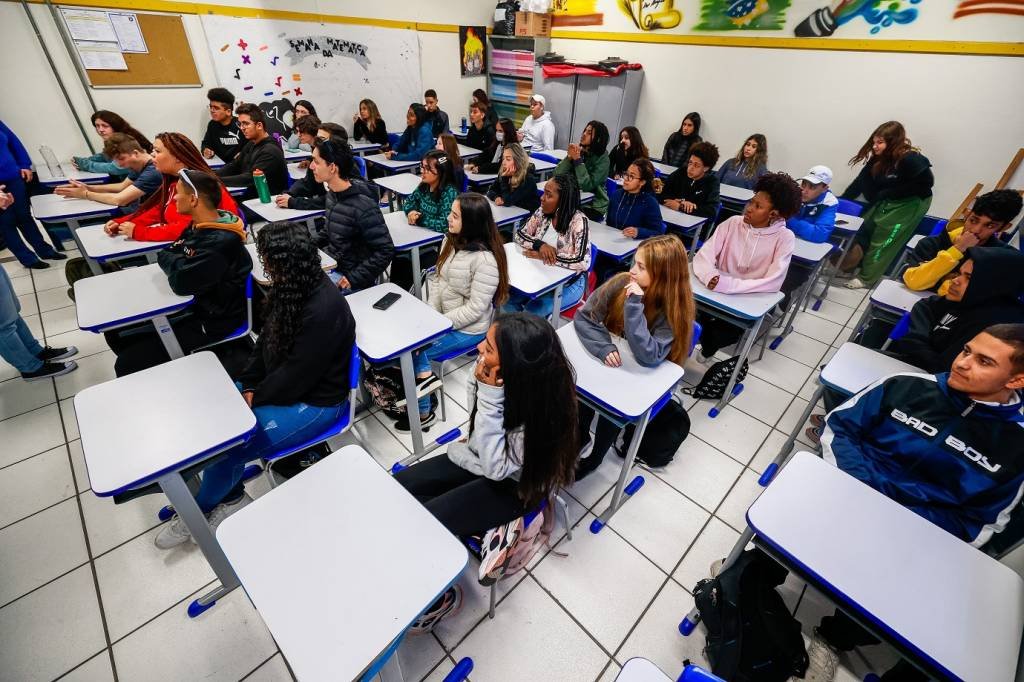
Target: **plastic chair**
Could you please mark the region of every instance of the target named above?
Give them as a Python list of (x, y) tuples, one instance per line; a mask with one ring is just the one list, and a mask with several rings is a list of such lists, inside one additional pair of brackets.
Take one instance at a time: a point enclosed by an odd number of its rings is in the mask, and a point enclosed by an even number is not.
[(590, 293), (596, 288), (596, 277), (595, 266), (597, 258), (597, 248), (592, 242), (590, 245), (590, 265), (587, 272), (587, 281), (584, 293), (580, 300), (562, 307), (558, 314), (568, 319), (573, 319), (578, 309), (582, 307)]
[(941, 233), (948, 226), (948, 220), (926, 215), (922, 218), (917, 227), (916, 233), (923, 233), (927, 232), (927, 236), (935, 236)]
[(247, 277), (245, 290), (247, 314), (246, 322), (240, 327), (222, 339), (195, 349), (190, 353), (194, 353), (244, 337), (249, 335), (253, 327), (253, 286), (254, 280), (251, 272)]
[(859, 216), (862, 214), (864, 207), (861, 203), (853, 200), (838, 198), (837, 212), (853, 216)]
[(394, 133), (388, 133), (387, 136), (389, 145), (392, 149), (397, 145), (401, 138), (400, 134)]
[(367, 178), (367, 173), (366, 162), (364, 158), (360, 156), (354, 156), (353, 160), (358, 170), (361, 177), (365, 179)]
[(621, 187), (615, 181), (612, 177), (608, 177), (605, 182), (605, 186), (609, 199), (615, 192), (621, 191)]
[(888, 349), (891, 344), (895, 341), (906, 335), (909, 330), (911, 313), (908, 311), (902, 315), (900, 319), (889, 333), (880, 350), (884, 351)]

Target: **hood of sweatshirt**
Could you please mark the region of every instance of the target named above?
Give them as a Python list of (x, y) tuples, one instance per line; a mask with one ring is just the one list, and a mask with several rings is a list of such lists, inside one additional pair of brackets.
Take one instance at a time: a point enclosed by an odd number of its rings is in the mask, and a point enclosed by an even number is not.
[(551, 121), (551, 112), (545, 111), (538, 117), (534, 117), (534, 123), (538, 123), (544, 121)]
[(774, 249), (778, 234), (787, 228), (785, 219), (779, 218), (772, 222), (766, 228), (754, 228), (744, 219), (742, 225), (743, 239), (742, 256), (739, 262), (742, 268), (747, 268), (752, 261), (756, 260), (759, 250), (768, 249)]
[(1024, 291), (1024, 253), (1008, 248), (999, 248), (973, 247), (967, 250), (966, 257), (974, 261), (974, 267), (969, 285), (961, 303), (965, 305), (973, 306), (998, 298), (1018, 298)]
[(244, 224), (240, 218), (228, 211), (222, 210), (218, 210), (218, 220), (210, 222), (198, 222), (193, 224), (196, 229), (215, 229), (230, 232), (235, 234), (244, 242), (247, 237)]

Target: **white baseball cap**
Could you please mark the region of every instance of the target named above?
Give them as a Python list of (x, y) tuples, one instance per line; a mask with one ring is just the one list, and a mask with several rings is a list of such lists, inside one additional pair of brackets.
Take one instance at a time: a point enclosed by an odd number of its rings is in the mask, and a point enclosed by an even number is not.
[(535, 101), (541, 104), (542, 106), (546, 106), (546, 100), (544, 96), (540, 94), (532, 94), (531, 100)]
[(831, 169), (823, 165), (818, 165), (812, 167), (802, 179), (814, 184), (821, 184), (830, 185), (832, 181), (833, 177)]

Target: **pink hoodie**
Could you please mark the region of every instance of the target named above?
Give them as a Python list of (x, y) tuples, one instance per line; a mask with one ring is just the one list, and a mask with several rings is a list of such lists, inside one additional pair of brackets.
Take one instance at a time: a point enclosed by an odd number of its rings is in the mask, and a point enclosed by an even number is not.
[(795, 243), (794, 233), (787, 228), (785, 220), (779, 219), (764, 228), (755, 229), (745, 222), (743, 216), (733, 216), (718, 226), (711, 237), (695, 255), (692, 265), (693, 271), (700, 281), (706, 285), (717, 275), (719, 279), (714, 291), (727, 294), (780, 291), (789, 266)]

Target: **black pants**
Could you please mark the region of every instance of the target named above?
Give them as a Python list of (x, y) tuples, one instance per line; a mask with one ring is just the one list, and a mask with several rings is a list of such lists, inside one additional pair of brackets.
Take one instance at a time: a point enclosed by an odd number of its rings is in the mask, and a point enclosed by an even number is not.
[[(149, 322), (104, 333), (105, 338), (109, 346), (116, 356), (114, 368), (116, 376), (120, 377), (168, 362), (170, 358), (154, 326)], [(221, 337), (210, 337), (203, 331), (201, 323), (192, 315), (177, 319), (171, 319), (171, 324), (182, 351), (186, 354)]]
[(594, 270), (596, 278), (596, 287), (600, 286), (615, 275), (622, 272), (627, 272), (630, 268), (629, 260), (618, 260), (598, 251), (594, 266)]
[[(588, 456), (577, 461), (576, 480), (580, 480), (598, 468), (622, 429), (603, 416), (598, 416), (595, 428), (593, 448)], [(589, 428), (596, 411), (588, 405), (580, 402), (578, 406), (578, 440), (581, 445), (581, 450), (591, 439)]]
[(793, 298), (793, 294), (801, 288), (807, 281), (811, 275), (812, 269), (804, 267), (796, 266), (791, 263), (784, 281), (781, 288), (784, 297), (779, 305), (783, 312), (787, 311), (790, 304)]
[(700, 340), (703, 355), (708, 358), (722, 348), (735, 344), (743, 336), (743, 329), (701, 310), (696, 317), (702, 328)]
[[(405, 290), (410, 290), (414, 281), (414, 277), (420, 277), (422, 273), (412, 273), (412, 258), (407, 254), (400, 254), (393, 258), (390, 271), (390, 281)], [(424, 270), (435, 265), (439, 254), (436, 249), (420, 250), (420, 267)]]
[[(879, 640), (853, 620), (837, 609), (832, 616), (827, 616), (822, 619), (818, 629), (819, 635), (840, 651), (850, 651), (859, 646), (878, 644)], [(928, 680), (928, 676), (923, 673), (904, 660), (900, 660), (895, 666), (881, 676), (882, 682), (922, 682)]]
[(424, 505), (450, 532), (459, 537), (481, 535), (492, 528), (509, 522), (524, 515), (526, 511), (517, 493), (518, 482), (510, 478), (497, 482), (474, 474), (453, 463), (446, 455), (440, 455), (420, 462), (395, 474), (396, 480)]

